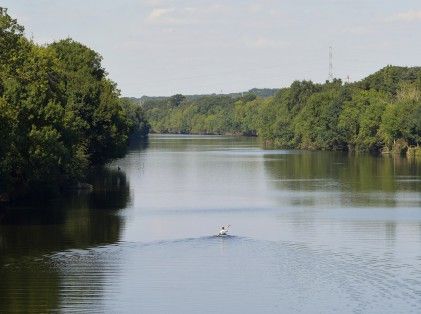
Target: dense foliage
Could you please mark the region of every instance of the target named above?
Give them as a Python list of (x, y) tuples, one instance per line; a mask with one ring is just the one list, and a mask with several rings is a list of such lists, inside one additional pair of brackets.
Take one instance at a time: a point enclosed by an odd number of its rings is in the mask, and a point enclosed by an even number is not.
[(129, 133), (135, 131), (144, 135), (148, 133), (148, 126), (144, 118), (142, 109), (129, 102), (120, 100), (116, 84), (107, 78), (107, 74), (101, 64), (101, 58), (99, 54), (85, 46), (70, 39), (62, 40), (47, 46), (39, 46), (24, 36), (24, 28), (8, 15), (7, 10), (0, 7), (0, 191), (20, 195), (60, 188), (64, 183), (75, 182), (81, 178), (89, 165), (101, 164), (109, 160), (123, 155), (127, 146)]
[[(258, 97), (267, 98), (275, 95), (279, 90), (275, 88), (254, 88), (244, 92), (239, 92), (224, 94), (201, 94), (187, 95), (183, 95), (184, 99), (190, 101), (196, 100), (204, 97), (205, 96), (212, 96), (216, 97), (221, 96), (228, 96), (232, 98), (237, 98), (242, 97), (246, 94), (252, 94)], [(140, 98), (131, 97), (130, 100), (137, 102), (146, 103), (153, 103), (157, 101), (162, 101), (167, 99), (169, 97), (161, 96), (143, 96)]]
[[(341, 80), (317, 84), (310, 81), (296, 81), (290, 87), (280, 89), (273, 97), (261, 98), (251, 93), (242, 97), (218, 96), (205, 96), (195, 99), (184, 99), (178, 95), (168, 98), (148, 99), (142, 103), (154, 132), (171, 133), (227, 134), (259, 135), (269, 145), (277, 147), (330, 150), (387, 151), (393, 150), (401, 153), (421, 143), (421, 68), (412, 68), (389, 66), (359, 82), (344, 85)], [(174, 97), (181, 101), (174, 102)]]

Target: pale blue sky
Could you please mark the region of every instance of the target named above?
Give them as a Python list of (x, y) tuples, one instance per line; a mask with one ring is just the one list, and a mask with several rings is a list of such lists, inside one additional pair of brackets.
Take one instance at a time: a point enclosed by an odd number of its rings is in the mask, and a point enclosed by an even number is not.
[(289, 85), (295, 79), (310, 79), (317, 82), (324, 81), (328, 75), (328, 47), (333, 45), (334, 57), (334, 75), (344, 79), (349, 75), (352, 80), (357, 80), (388, 64), (401, 65), (421, 65), (421, 0), (219, 0), (35, 0), (0, 0), (0, 5), (9, 8), (9, 13), (18, 19), (26, 28), (26, 34), (33, 37), (36, 42), (46, 43), (63, 38), (70, 37), (91, 47), (102, 55), (104, 65), (125, 96), (186, 94), (241, 91), (256, 87), (280, 87)]

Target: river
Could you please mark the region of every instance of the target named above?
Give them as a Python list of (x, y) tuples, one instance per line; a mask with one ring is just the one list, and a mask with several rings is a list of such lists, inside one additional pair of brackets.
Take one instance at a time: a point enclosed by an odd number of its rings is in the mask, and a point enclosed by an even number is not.
[[(147, 145), (133, 146), (125, 157), (90, 175), (94, 186), (93, 192), (81, 191), (70, 194), (38, 208), (15, 208), (0, 212), (0, 312), (48, 312), (181, 313), (421, 313), (421, 164), (398, 158), (330, 152), (312, 152), (288, 150), (262, 150), (256, 138), (208, 136), (151, 135)], [(230, 236), (222, 238), (215, 236), (222, 224), (230, 224)]]

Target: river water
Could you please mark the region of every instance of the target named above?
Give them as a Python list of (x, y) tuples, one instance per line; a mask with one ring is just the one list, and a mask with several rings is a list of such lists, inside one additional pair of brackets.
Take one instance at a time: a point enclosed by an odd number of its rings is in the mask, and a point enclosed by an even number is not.
[[(151, 135), (147, 145), (133, 146), (127, 156), (92, 174), (94, 191), (73, 193), (40, 208), (15, 208), (0, 212), (0, 312), (49, 312), (178, 313), (421, 313), (421, 164), (398, 158), (327, 152), (310, 152), (286, 150), (262, 150), (256, 138), (201, 136)], [(231, 224), (230, 236), (222, 238), (214, 236), (222, 224)]]

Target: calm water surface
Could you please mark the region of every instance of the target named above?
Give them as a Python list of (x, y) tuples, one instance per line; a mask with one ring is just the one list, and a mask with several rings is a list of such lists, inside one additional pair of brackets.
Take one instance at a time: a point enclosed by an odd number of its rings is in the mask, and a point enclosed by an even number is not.
[[(51, 312), (177, 313), (421, 313), (421, 163), (412, 163), (407, 160), (327, 152), (309, 152), (260, 149), (256, 139), (227, 137), (153, 135), (147, 146), (133, 147), (127, 156), (91, 176), (96, 188), (90, 193), (81, 192), (68, 195), (40, 209), (18, 208), (0, 212), (0, 312)], [(224, 238), (214, 236), (221, 224), (231, 224), (231, 236)]]

